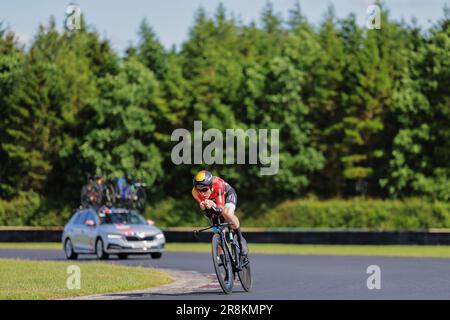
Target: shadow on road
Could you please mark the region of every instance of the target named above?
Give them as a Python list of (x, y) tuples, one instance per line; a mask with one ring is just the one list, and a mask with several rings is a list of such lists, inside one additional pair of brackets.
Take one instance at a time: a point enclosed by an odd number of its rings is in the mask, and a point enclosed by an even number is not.
[(196, 291), (198, 292), (194, 292), (172, 293), (141, 293), (119, 294), (108, 294), (103, 296), (106, 297), (120, 297), (121, 299), (146, 298), (151, 298), (152, 296), (171, 297), (193, 296), (214, 295), (221, 296), (225, 296), (225, 293), (224, 293), (220, 291)]

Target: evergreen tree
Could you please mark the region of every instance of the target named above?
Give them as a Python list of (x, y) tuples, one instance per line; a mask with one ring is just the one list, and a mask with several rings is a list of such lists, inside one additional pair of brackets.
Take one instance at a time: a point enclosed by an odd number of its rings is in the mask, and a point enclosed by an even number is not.
[(136, 178), (140, 178), (151, 186), (162, 173), (161, 166), (162, 160), (161, 155), (156, 145), (157, 138), (155, 134), (156, 125), (160, 113), (164, 112), (164, 101), (161, 96), (160, 86), (153, 72), (145, 68), (143, 64), (133, 58), (124, 62), (117, 75), (109, 75), (99, 81), (99, 96), (94, 107), (95, 115), (89, 122), (89, 131), (84, 138), (80, 148), (83, 159), (98, 171), (113, 177), (119, 177), (128, 173)]
[(165, 50), (157, 38), (156, 34), (145, 19), (141, 23), (139, 32), (139, 36), (140, 40), (137, 48), (136, 53), (140, 61), (155, 74), (158, 79), (162, 79), (165, 75), (167, 71), (168, 66), (167, 66)]

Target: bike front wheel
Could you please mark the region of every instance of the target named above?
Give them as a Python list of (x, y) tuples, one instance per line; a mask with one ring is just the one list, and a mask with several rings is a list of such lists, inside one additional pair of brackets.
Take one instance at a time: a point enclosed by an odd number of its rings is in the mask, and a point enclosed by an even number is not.
[(220, 285), (225, 294), (231, 294), (234, 282), (234, 277), (232, 268), (231, 257), (229, 256), (227, 248), (224, 240), (220, 235), (216, 233), (213, 237), (212, 242), (212, 256), (214, 268)]
[(252, 287), (252, 279), (250, 263), (248, 259), (248, 257), (244, 257), (240, 255), (240, 249), (238, 243), (237, 235), (234, 235), (233, 248), (233, 254), (235, 261), (239, 261), (240, 270), (237, 271), (238, 277), (243, 288), (243, 289), (247, 292), (251, 291)]

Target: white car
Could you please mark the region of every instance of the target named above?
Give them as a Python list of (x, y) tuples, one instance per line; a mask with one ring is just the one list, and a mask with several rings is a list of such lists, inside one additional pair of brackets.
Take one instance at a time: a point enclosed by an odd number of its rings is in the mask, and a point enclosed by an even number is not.
[(99, 259), (107, 259), (110, 254), (117, 254), (120, 259), (126, 259), (129, 254), (150, 254), (153, 259), (160, 259), (164, 250), (166, 241), (163, 232), (158, 228), (153, 225), (151, 221), (146, 221), (138, 211), (119, 208), (104, 208), (97, 211), (90, 208), (77, 210), (66, 225), (62, 237), (62, 242), (67, 259), (76, 259), (79, 254), (96, 254)]

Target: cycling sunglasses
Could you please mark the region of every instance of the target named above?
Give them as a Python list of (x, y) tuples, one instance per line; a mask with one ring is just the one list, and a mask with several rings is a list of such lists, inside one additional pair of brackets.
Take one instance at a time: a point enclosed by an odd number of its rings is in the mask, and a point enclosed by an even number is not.
[(201, 189), (197, 188), (197, 189), (199, 192), (204, 193), (208, 192), (210, 189), (211, 188), (206, 187), (204, 188), (199, 188)]

